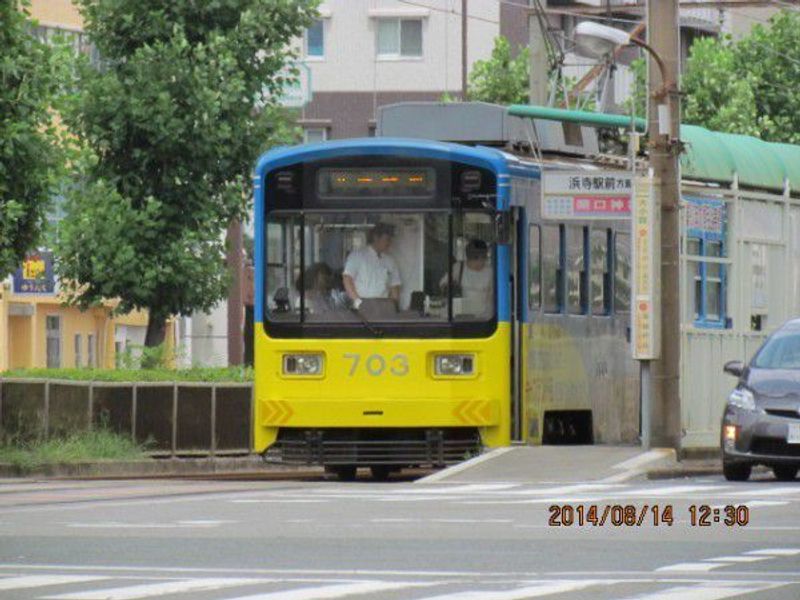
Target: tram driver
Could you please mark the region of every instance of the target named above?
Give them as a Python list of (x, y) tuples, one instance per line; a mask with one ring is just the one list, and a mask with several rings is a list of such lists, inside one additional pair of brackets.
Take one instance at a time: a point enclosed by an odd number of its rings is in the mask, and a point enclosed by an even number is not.
[[(400, 295), (402, 280), (396, 261), (388, 252), (391, 246), (394, 234), (394, 226), (386, 223), (378, 223), (368, 233), (366, 247), (353, 251), (348, 255), (343, 272), (343, 282), (346, 293), (353, 303), (354, 308), (359, 309), (364, 301), (379, 308), (378, 312), (385, 313), (387, 304), (391, 306), (393, 311), (397, 311), (397, 305)], [(389, 300), (388, 304), (380, 300)]]

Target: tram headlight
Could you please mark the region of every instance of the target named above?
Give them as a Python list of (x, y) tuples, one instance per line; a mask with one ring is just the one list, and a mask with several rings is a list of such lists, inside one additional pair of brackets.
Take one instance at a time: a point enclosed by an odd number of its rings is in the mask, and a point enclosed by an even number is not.
[(323, 358), (322, 354), (284, 354), (283, 359), (283, 375), (300, 375), (313, 376), (322, 374), (323, 362)]
[(434, 363), (434, 371), (437, 376), (469, 376), (474, 374), (474, 370), (475, 358), (473, 354), (441, 354), (435, 356)]

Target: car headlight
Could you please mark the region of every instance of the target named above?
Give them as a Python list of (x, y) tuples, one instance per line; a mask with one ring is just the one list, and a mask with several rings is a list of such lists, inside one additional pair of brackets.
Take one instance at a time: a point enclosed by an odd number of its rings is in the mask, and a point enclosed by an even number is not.
[(323, 362), (323, 358), (322, 354), (285, 354), (283, 357), (283, 375), (298, 375), (313, 376), (322, 374)]
[(742, 388), (736, 388), (730, 395), (728, 399), (729, 405), (744, 410), (752, 411), (756, 410), (756, 407), (754, 395), (749, 390)]
[(474, 355), (470, 354), (443, 354), (435, 356), (434, 367), (435, 374), (441, 376), (468, 376), (474, 374)]

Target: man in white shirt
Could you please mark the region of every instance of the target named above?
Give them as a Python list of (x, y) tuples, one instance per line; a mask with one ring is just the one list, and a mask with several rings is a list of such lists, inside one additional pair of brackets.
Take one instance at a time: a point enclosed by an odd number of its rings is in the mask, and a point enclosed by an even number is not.
[(392, 225), (378, 222), (368, 233), (368, 245), (364, 248), (351, 252), (346, 261), (343, 273), (343, 283), (348, 297), (353, 301), (353, 305), (358, 309), (363, 299), (388, 298), (398, 301), (402, 282), (398, 267), (394, 259), (388, 252), (392, 242), (394, 229)]

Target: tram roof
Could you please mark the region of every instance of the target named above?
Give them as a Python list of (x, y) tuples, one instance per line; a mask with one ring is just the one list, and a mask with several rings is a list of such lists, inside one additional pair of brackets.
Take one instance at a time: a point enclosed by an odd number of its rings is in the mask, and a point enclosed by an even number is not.
[(394, 155), (420, 157), (461, 162), (491, 169), (499, 173), (508, 173), (511, 167), (522, 168), (522, 163), (512, 156), (493, 148), (419, 139), (379, 137), (353, 138), (275, 148), (267, 152), (260, 157), (256, 167), (256, 174), (262, 174), (267, 168), (272, 169), (304, 161), (359, 155), (376, 155), (390, 153)]

